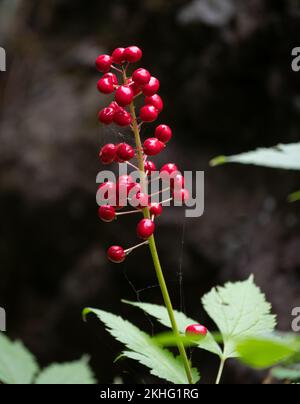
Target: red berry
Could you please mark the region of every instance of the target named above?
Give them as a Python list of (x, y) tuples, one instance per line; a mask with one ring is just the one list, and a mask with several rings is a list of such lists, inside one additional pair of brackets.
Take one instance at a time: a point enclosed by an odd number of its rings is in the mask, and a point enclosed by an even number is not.
[(187, 326), (185, 331), (187, 335), (188, 334), (197, 335), (203, 336), (206, 336), (208, 332), (207, 328), (204, 326), (200, 324), (194, 324)]
[(108, 144), (104, 146), (103, 146), (99, 154), (100, 159), (103, 164), (110, 164), (114, 161), (116, 154), (116, 146), (113, 144)]
[(104, 77), (100, 79), (97, 84), (98, 91), (104, 94), (110, 94), (114, 92), (114, 85), (112, 79), (108, 77)]
[[(128, 197), (131, 198), (135, 198), (135, 200), (138, 204), (139, 198), (140, 200), (140, 195), (137, 197), (138, 194), (141, 194), (142, 190), (142, 188), (140, 184), (138, 183), (132, 183), (134, 184), (130, 184), (129, 189)], [(146, 196), (145, 199), (146, 201)], [(142, 195), (144, 195), (143, 193)], [(148, 199), (147, 200), (148, 202)]]
[(124, 56), (127, 62), (134, 63), (139, 61), (142, 57), (142, 50), (136, 46), (133, 46), (126, 48), (124, 52)]
[(112, 56), (112, 62), (120, 65), (124, 63), (125, 61), (125, 57), (124, 52), (125, 54), (125, 48), (117, 48), (113, 51)]
[(165, 145), (156, 138), (149, 138), (145, 140), (144, 145), (143, 144), (144, 153), (149, 156), (154, 156), (158, 154), (164, 149)]
[(120, 176), (117, 183), (117, 191), (120, 196), (121, 194), (121, 197), (127, 197), (130, 191), (134, 186), (135, 182), (134, 184), (132, 177), (129, 175), (122, 175), (124, 176)]
[(134, 184), (133, 179), (131, 175), (123, 175), (119, 177), (118, 181), (119, 185), (121, 183), (131, 184)]
[(107, 78), (111, 79), (114, 85), (118, 85), (118, 80), (117, 76), (113, 73), (111, 72), (109, 72), (105, 74), (104, 73), (103, 78)]
[(132, 118), (129, 112), (128, 112), (124, 109), (120, 107), (119, 107), (117, 111), (115, 112), (114, 117), (113, 119), (116, 124), (120, 126), (128, 126), (131, 124), (132, 120)]
[(114, 101), (110, 103), (109, 108), (111, 108), (115, 110), (113, 111), (117, 111), (120, 107), (117, 102)]
[(99, 71), (105, 73), (109, 71), (112, 63), (112, 59), (111, 56), (107, 55), (101, 55), (97, 58), (96, 62), (96, 66)]
[(190, 195), (188, 190), (187, 189), (183, 189), (177, 190), (175, 189), (173, 193), (174, 201), (178, 202), (183, 203), (187, 202), (190, 198)]
[(144, 95), (150, 97), (156, 94), (158, 91), (160, 87), (160, 83), (158, 79), (152, 76), (149, 82), (149, 83), (143, 86), (142, 89)]
[(182, 190), (180, 189), (184, 188), (185, 181), (184, 176), (180, 173), (179, 172), (177, 173), (172, 174), (171, 179), (171, 186), (176, 190)]
[(157, 203), (151, 203), (149, 207), (151, 216), (153, 215), (157, 217), (161, 216), (163, 209), (161, 204)]
[(123, 161), (128, 161), (132, 159), (134, 157), (135, 153), (135, 152), (132, 146), (131, 146), (126, 143), (122, 143), (117, 146), (117, 148), (116, 153), (119, 159)]
[(114, 263), (123, 263), (126, 258), (126, 254), (123, 248), (119, 246), (113, 246), (109, 248), (107, 254), (109, 260)]
[(148, 84), (151, 78), (150, 72), (146, 70), (147, 69), (139, 68), (133, 73), (132, 78), (135, 83), (140, 86)]
[(150, 238), (153, 234), (155, 229), (155, 225), (153, 221), (149, 219), (144, 219), (140, 221), (137, 227), (137, 233), (138, 237), (144, 240), (146, 240)]
[(145, 163), (144, 168), (145, 166), (145, 171), (149, 174), (147, 175), (151, 175), (152, 172), (156, 171), (156, 165), (151, 161), (147, 160)]
[(162, 98), (157, 94), (154, 94), (154, 95), (150, 97), (146, 97), (145, 102), (146, 104), (151, 105), (152, 105), (157, 109), (159, 113), (162, 112), (164, 106)]
[(127, 86), (120, 86), (117, 90), (115, 95), (115, 99), (118, 104), (122, 106), (124, 106), (129, 105), (132, 101), (134, 97), (134, 93), (131, 87)]
[[(149, 203), (149, 196), (146, 194), (142, 192), (138, 192), (133, 196), (132, 197), (130, 202), (132, 206), (139, 209), (143, 208), (148, 207)], [(135, 186), (134, 189), (136, 188)], [(137, 185), (139, 185), (138, 183)], [(131, 192), (130, 193), (131, 195)]]
[(102, 183), (98, 188), (98, 192), (102, 192), (100, 194), (101, 198), (101, 202), (108, 202), (116, 196), (116, 185), (115, 183), (111, 181), (109, 181)]
[(144, 105), (140, 110), (140, 117), (143, 122), (151, 122), (155, 121), (158, 117), (158, 110), (152, 105)]
[(178, 172), (179, 173), (178, 167), (173, 163), (170, 163), (166, 164), (161, 168), (160, 173), (162, 178), (168, 174), (170, 177), (173, 174)]
[(155, 131), (155, 137), (159, 139), (161, 141), (165, 143), (169, 142), (171, 140), (172, 136), (172, 131), (170, 127), (166, 125), (163, 124), (158, 126)]
[(127, 85), (133, 90), (134, 96), (135, 96), (139, 95), (141, 92), (141, 87), (130, 78), (129, 80), (128, 78)]
[(116, 215), (115, 208), (109, 205), (103, 205), (105, 206), (100, 206), (98, 213), (100, 219), (105, 222), (112, 222), (116, 217)]
[(115, 115), (115, 111), (113, 108), (107, 107), (100, 111), (98, 118), (100, 122), (107, 125), (111, 124), (114, 120)]

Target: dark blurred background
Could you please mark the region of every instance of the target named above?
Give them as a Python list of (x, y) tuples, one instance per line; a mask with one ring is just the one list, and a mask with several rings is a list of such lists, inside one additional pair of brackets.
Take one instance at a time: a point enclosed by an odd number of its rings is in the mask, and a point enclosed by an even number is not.
[[(95, 176), (101, 168), (98, 156), (99, 147), (110, 139), (121, 137), (117, 128), (102, 128), (96, 118), (98, 110), (108, 101), (95, 90), (99, 75), (94, 67), (94, 59), (101, 53), (111, 52), (117, 46), (139, 45), (144, 51), (143, 65), (161, 79), (165, 108), (160, 118), (174, 128), (175, 136), (167, 150), (157, 161), (175, 161), (185, 170), (205, 170), (205, 215), (197, 219), (185, 219), (183, 210), (170, 208), (160, 220), (158, 235), (159, 249), (175, 307), (212, 327), (201, 308), (200, 299), (213, 285), (246, 278), (253, 272), (279, 317), (279, 329), (290, 330), (292, 307), (299, 306), (300, 268), (300, 238), (299, 205), (287, 203), (287, 194), (300, 188), (299, 174), (292, 172), (241, 166), (229, 166), (211, 169), (207, 162), (217, 154), (236, 153), (257, 147), (299, 141), (300, 93), (300, 75), (291, 70), (291, 49), (300, 45), (300, 2), (296, 0), (179, 0), (108, 1), (92, 0), (0, 0), (0, 45), (7, 50), (7, 72), (0, 74), (0, 213), (0, 306), (7, 308), (8, 336), (22, 339), (44, 366), (51, 362), (78, 359), (84, 352), (91, 355), (93, 368), (100, 382), (111, 382), (118, 375), (127, 383), (154, 382), (147, 370), (129, 361), (112, 364), (121, 348), (103, 329), (96, 319), (90, 318), (86, 325), (81, 321), (81, 309), (87, 306), (99, 307), (125, 316), (149, 332), (159, 332), (143, 314), (122, 304), (121, 298), (161, 303), (161, 298), (147, 249), (131, 256), (123, 266), (110, 265), (105, 258), (105, 249), (112, 244), (131, 245), (135, 243), (135, 219), (124, 219), (108, 226), (99, 222), (95, 200)], [(224, 374), (226, 383), (258, 383), (263, 376), (231, 363)], [(209, 355), (194, 351), (193, 358), (202, 373), (204, 382), (210, 382), (216, 371), (216, 361)]]

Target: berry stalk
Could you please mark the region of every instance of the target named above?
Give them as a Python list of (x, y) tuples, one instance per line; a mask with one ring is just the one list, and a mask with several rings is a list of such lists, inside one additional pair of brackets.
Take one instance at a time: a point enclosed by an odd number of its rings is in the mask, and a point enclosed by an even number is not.
[[(152, 235), (149, 239), (149, 247), (157, 277), (163, 298), (169, 317), (174, 335), (178, 338), (177, 346), (183, 363), (189, 384), (193, 384), (192, 374), (190, 365), (184, 345), (180, 340), (180, 334), (175, 317), (173, 308), (161, 265), (154, 236)], [(130, 105), (130, 111), (132, 118), (132, 130), (134, 134), (137, 151), (137, 155), (139, 170), (141, 174), (141, 183), (143, 192), (146, 192), (145, 180), (146, 176), (144, 158), (139, 127), (137, 121), (134, 100)], [(143, 208), (144, 219), (150, 219), (150, 211), (148, 207)], [(123, 74), (124, 84), (127, 81), (125, 69)]]

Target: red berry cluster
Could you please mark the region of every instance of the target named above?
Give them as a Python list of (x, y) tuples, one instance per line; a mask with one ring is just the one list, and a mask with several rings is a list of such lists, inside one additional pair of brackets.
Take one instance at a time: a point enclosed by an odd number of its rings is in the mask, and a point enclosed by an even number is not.
[[(107, 125), (114, 123), (120, 126), (129, 126), (132, 122), (132, 116), (125, 108), (131, 104), (135, 97), (141, 95), (145, 95), (144, 104), (140, 109), (139, 117), (142, 122), (152, 122), (156, 120), (159, 114), (163, 109), (163, 102), (161, 98), (157, 93), (160, 86), (159, 80), (151, 75), (148, 70), (141, 68), (134, 71), (131, 77), (127, 78), (125, 82), (119, 83), (117, 75), (111, 72), (110, 69), (120, 70), (119, 67), (140, 61), (142, 57), (142, 52), (137, 46), (133, 46), (126, 48), (118, 48), (113, 51), (112, 55), (100, 55), (96, 61), (96, 66), (99, 71), (104, 73), (97, 85), (99, 91), (104, 94), (114, 94), (115, 101), (99, 112), (99, 121)], [(165, 140), (155, 139), (164, 142), (155, 146), (160, 152), (163, 148), (165, 142), (170, 140), (172, 135), (169, 130), (167, 134), (163, 133), (161, 137)]]
[[(103, 75), (98, 82), (98, 90), (104, 94), (114, 94), (114, 100), (105, 108), (99, 112), (99, 119), (101, 123), (108, 125), (114, 123), (122, 127), (130, 126), (134, 132), (134, 126), (140, 129), (145, 122), (154, 122), (162, 111), (164, 106), (162, 98), (158, 94), (160, 84), (158, 79), (152, 76), (148, 70), (141, 68), (134, 70), (131, 76), (127, 77), (127, 70), (130, 64), (138, 62), (142, 57), (142, 51), (136, 46), (131, 46), (127, 48), (116, 48), (111, 55), (100, 55), (96, 61), (96, 67)], [(99, 189), (104, 197), (104, 203), (98, 210), (99, 218), (106, 222), (110, 222), (116, 219), (118, 215), (142, 212), (146, 207), (149, 217), (141, 220), (137, 226), (137, 236), (144, 241), (141, 245), (146, 243), (149, 238), (154, 234), (155, 228), (154, 219), (162, 214), (162, 205), (158, 203), (151, 203), (150, 196), (146, 194), (139, 183), (134, 182), (131, 176), (127, 175), (119, 178), (116, 184), (109, 181), (100, 185)], [(151, 176), (152, 172), (157, 172), (155, 163), (148, 160), (148, 156), (155, 156), (162, 152), (172, 137), (172, 129), (167, 125), (163, 124), (156, 127), (153, 137), (146, 138), (142, 146), (143, 160), (146, 175)], [(122, 163), (126, 162), (131, 165), (130, 161), (136, 156), (136, 149), (126, 143), (114, 144), (110, 143), (105, 145), (100, 151), (99, 156), (102, 163), (106, 165), (115, 162)], [(174, 163), (164, 164), (160, 171), (160, 178), (172, 176), (171, 185), (173, 193), (173, 199), (182, 202), (186, 201), (189, 197), (188, 191), (184, 187), (184, 178)], [(108, 257), (112, 262), (119, 263), (123, 262), (128, 254), (136, 247), (125, 250), (119, 246), (111, 246), (108, 251)], [(134, 100), (139, 96), (143, 97), (143, 104), (140, 109), (138, 117), (133, 114), (131, 109), (134, 105)], [(136, 211), (124, 212), (119, 212), (126, 204), (129, 199)], [(121, 83), (115, 73), (121, 73)], [(116, 195), (113, 203), (109, 195)]]

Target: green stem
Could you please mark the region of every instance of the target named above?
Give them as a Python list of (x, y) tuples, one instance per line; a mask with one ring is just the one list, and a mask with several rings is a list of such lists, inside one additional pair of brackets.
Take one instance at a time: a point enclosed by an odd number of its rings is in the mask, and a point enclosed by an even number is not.
[(219, 369), (216, 381), (216, 385), (219, 385), (221, 381), (222, 375), (223, 373), (226, 360), (223, 357), (221, 360)]
[[(174, 335), (177, 339), (177, 345), (185, 370), (187, 378), (189, 384), (193, 384), (193, 379), (189, 360), (188, 359), (184, 345), (180, 339), (180, 335), (170, 297), (160, 262), (154, 236), (151, 236), (149, 240), (149, 247), (152, 257), (157, 277), (163, 298), (169, 317)], [(132, 129), (135, 137), (135, 141), (137, 149), (137, 155), (139, 170), (141, 174), (141, 183), (143, 191), (146, 191), (145, 176), (144, 158), (139, 128), (137, 122), (134, 102), (132, 102), (130, 106), (130, 112), (133, 120)], [(148, 207), (143, 209), (144, 218), (150, 218), (150, 212)], [(126, 82), (126, 74), (124, 71), (124, 82)]]

